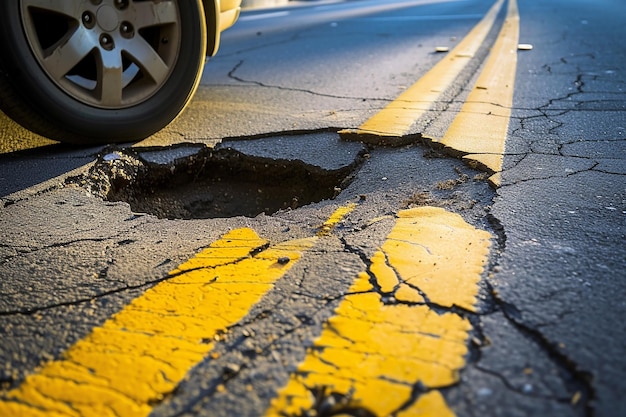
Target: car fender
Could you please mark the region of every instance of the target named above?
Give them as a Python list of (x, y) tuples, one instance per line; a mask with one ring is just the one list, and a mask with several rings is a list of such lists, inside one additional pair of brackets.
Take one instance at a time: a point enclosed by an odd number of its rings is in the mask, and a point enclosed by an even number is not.
[(241, 0), (202, 0), (204, 9), (207, 29), (207, 56), (214, 56), (217, 52), (219, 48), (220, 38), (221, 32), (233, 25), (239, 16), (241, 7)]

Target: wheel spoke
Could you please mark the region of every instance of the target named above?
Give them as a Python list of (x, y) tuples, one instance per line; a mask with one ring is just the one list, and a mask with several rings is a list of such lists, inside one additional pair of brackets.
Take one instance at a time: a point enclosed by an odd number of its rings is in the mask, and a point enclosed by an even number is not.
[(101, 62), (98, 75), (98, 92), (100, 99), (100, 104), (105, 106), (116, 107), (120, 106), (122, 102), (123, 76), (123, 66), (121, 54), (117, 51), (102, 51)]
[(92, 35), (80, 26), (70, 37), (67, 41), (62, 43), (51, 52), (48, 56), (44, 58), (44, 65), (50, 74), (54, 79), (59, 80), (66, 76), (70, 71), (96, 47), (96, 40), (92, 39)]
[(56, 13), (70, 17), (77, 20), (80, 19), (80, 2), (76, 1), (56, 0), (23, 0), (24, 5), (28, 8), (33, 8)]
[(173, 24), (178, 23), (179, 19), (176, 4), (172, 1), (167, 1), (157, 2), (148, 1), (144, 2), (133, 2), (132, 6), (128, 12), (130, 14), (131, 20), (137, 29), (140, 29), (153, 26), (158, 26), (166, 24)]
[(157, 84), (159, 84), (165, 80), (169, 73), (169, 69), (167, 65), (159, 55), (148, 42), (141, 38), (135, 38), (125, 51), (131, 58), (142, 70), (147, 76)]
[(19, 0), (21, 4), (22, 22), (32, 51), (47, 74), (61, 89), (75, 99), (99, 108), (116, 109), (134, 106), (152, 97), (166, 84), (179, 59), (181, 48), (181, 20), (179, 0), (130, 0), (117, 10), (113, 1), (88, 0)]

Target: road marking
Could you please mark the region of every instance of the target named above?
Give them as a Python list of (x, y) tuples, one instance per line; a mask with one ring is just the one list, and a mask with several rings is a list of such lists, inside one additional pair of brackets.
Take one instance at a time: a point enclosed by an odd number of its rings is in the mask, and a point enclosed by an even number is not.
[(320, 237), (328, 236), (334, 227), (344, 218), (352, 211), (356, 208), (357, 204), (355, 203), (350, 203), (346, 205), (337, 209), (322, 226), (318, 231), (317, 236)]
[(463, 158), (477, 162), (493, 173), (490, 180), (494, 185), (499, 186), (509, 122), (512, 108), (517, 61), (517, 49), (519, 37), (519, 15), (516, 0), (509, 0), (506, 19), (484, 67), (463, 106), (444, 136), (439, 142), (445, 145), (467, 154)]
[[(44, 364), (38, 372), (27, 377), (21, 385), (0, 399), (0, 416), (36, 417), (41, 416), (93, 416), (106, 417), (147, 416), (155, 405), (175, 389), (186, 373), (213, 349), (215, 337), (246, 316), (248, 312), (299, 259), (320, 240), (317, 236), (284, 242), (271, 247), (250, 228), (241, 228), (230, 232), (191, 259), (169, 273), (171, 277), (150, 289), (66, 351), (60, 359)], [(354, 206), (338, 208), (324, 225), (327, 234)]]
[[(320, 336), (308, 351), (306, 357), (266, 412), (268, 417), (309, 415), (325, 406), (321, 398), (334, 397), (337, 416), (348, 409), (366, 410), (376, 416), (454, 416), (438, 389), (449, 386), (459, 381), (459, 370), (465, 366), (468, 333), (472, 327), (469, 320), (450, 310), (453, 305), (474, 312), (479, 283), (489, 252), (491, 235), (468, 224), (458, 215), (433, 206), (400, 211), (395, 225), (381, 248), (372, 256), (370, 267), (356, 278), (348, 293), (325, 325)], [(441, 307), (435, 312), (432, 306)]]
[(490, 9), (484, 17), (456, 47), (411, 87), (404, 92), (382, 110), (365, 122), (357, 129), (348, 129), (340, 132), (345, 138), (362, 141), (367, 141), (373, 138), (379, 142), (381, 138), (390, 143), (402, 143), (402, 138), (408, 134), (412, 125), (431, 108), (434, 103), (438, 101), (443, 92), (450, 86), (473, 57), (483, 42), (493, 25), (504, 0), (498, 0)]
[[(500, 185), (505, 146), (513, 101), (519, 34), (519, 15), (516, 0), (509, 0), (506, 19), (477, 81), (458, 114), (442, 138), (429, 137), (433, 142), (437, 142), (464, 154), (463, 158), (478, 164), (491, 173), (490, 182), (496, 186)], [(504, 0), (498, 0), (481, 21), (445, 59), (441, 61), (416, 83), (386, 107), (355, 130), (348, 129), (340, 132), (347, 139), (366, 141), (373, 139), (390, 144), (404, 144), (403, 137), (407, 136), (411, 128), (433, 105), (456, 78), (476, 52), (494, 23)]]

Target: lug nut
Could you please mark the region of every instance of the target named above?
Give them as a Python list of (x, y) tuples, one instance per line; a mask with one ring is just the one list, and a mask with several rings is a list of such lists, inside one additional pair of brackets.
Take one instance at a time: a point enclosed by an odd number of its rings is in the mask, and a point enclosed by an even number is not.
[(82, 18), (81, 18), (83, 25), (89, 29), (93, 28), (95, 25), (95, 20), (94, 15), (90, 12), (87, 11), (82, 14)]
[(128, 22), (123, 22), (120, 26), (120, 31), (123, 37), (128, 38), (130, 38), (134, 36), (134, 29), (132, 25)]
[(100, 45), (101, 45), (103, 49), (111, 51), (114, 47), (114, 45), (113, 38), (107, 34), (102, 34), (100, 37)]

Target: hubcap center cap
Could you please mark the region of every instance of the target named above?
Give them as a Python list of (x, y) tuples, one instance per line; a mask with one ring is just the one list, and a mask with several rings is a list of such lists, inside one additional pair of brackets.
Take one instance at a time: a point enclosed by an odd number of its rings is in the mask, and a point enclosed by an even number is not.
[(112, 6), (104, 5), (98, 9), (97, 14), (97, 22), (99, 27), (103, 30), (108, 32), (112, 32), (118, 27), (119, 23), (117, 12)]

